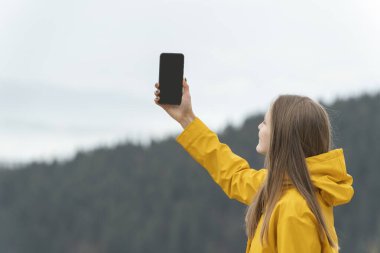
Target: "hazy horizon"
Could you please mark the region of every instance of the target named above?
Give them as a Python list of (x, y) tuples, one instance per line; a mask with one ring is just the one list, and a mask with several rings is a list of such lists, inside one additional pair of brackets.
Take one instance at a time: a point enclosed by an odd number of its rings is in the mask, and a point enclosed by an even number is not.
[(106, 2), (97, 0), (89, 2), (74, 1), (54, 2), (43, 0), (30, 1), (0, 2), (0, 162), (26, 162), (36, 160), (67, 159), (80, 150), (87, 150), (102, 145), (111, 145), (128, 140), (134, 143), (148, 144), (151, 139), (161, 140), (170, 135), (179, 134), (182, 128), (154, 103), (154, 84), (158, 79), (159, 56), (161, 52), (182, 52), (185, 56), (185, 75), (190, 86), (194, 111), (211, 129), (218, 131), (228, 124), (240, 125), (247, 116), (264, 112), (277, 95), (285, 93), (299, 94), (330, 103), (337, 98), (357, 97), (361, 93), (380, 92), (380, 48), (380, 2), (372, 0), (358, 1), (320, 1), (316, 2), (295, 0), (285, 2), (267, 1), (206, 1), (194, 0), (121, 1), (113, 0)]

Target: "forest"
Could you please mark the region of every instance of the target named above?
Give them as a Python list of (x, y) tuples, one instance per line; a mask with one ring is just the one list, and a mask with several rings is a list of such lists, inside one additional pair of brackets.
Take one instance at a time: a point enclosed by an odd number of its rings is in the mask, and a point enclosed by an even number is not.
[[(65, 161), (35, 162), (10, 169), (3, 165), (0, 171), (0, 252), (25, 253), (120, 253), (124, 252), (165, 253), (216, 253), (245, 252), (246, 236), (244, 230), (244, 214), (247, 207), (234, 200), (230, 200), (212, 180), (205, 169), (195, 162), (175, 140), (174, 135), (160, 141), (152, 140), (148, 147), (123, 141), (112, 147), (97, 147), (91, 150), (78, 152), (73, 159)], [(348, 173), (353, 176), (355, 193), (351, 203), (334, 208), (336, 229), (340, 241), (341, 253), (369, 253), (380, 252), (380, 143), (380, 94), (364, 94), (354, 97), (338, 99), (328, 105), (320, 101), (328, 111), (333, 128), (334, 147), (343, 148)], [(240, 126), (227, 125), (218, 135), (220, 140), (230, 146), (233, 152), (246, 159), (252, 168), (263, 168), (263, 157), (256, 152), (255, 148), (258, 142), (257, 127), (265, 115), (257, 114), (246, 118)], [(208, 119), (202, 118), (206, 125)]]

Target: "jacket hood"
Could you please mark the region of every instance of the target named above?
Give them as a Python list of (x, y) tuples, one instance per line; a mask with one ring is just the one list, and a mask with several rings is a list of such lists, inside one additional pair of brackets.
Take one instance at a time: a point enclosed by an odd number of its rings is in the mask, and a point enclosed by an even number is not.
[(306, 158), (306, 162), (311, 178), (311, 180), (314, 186), (319, 189), (321, 195), (324, 201), (330, 205), (335, 206), (347, 203), (353, 198), (354, 190), (352, 186), (353, 180), (352, 176), (347, 173), (344, 156), (343, 149), (339, 148), (340, 149), (335, 149), (328, 152)]

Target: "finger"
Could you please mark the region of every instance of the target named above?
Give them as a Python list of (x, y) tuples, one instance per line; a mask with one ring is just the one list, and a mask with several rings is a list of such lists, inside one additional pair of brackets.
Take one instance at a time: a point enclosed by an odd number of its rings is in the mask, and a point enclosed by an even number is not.
[(159, 88), (159, 83), (155, 83), (155, 87), (158, 88)]
[(161, 91), (157, 89), (154, 93), (156, 95), (158, 95), (160, 92)]

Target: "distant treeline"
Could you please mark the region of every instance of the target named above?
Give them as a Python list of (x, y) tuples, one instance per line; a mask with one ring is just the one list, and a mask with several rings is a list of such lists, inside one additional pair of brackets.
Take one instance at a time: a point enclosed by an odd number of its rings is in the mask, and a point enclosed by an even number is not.
[[(23, 253), (123, 253), (127, 252), (160, 253), (221, 253), (244, 252), (246, 244), (244, 229), (244, 213), (246, 207), (236, 201), (228, 199), (203, 168), (199, 165), (177, 144), (173, 136), (163, 141), (154, 141), (147, 147), (124, 143), (112, 148), (100, 147), (91, 151), (79, 152), (72, 161), (47, 163), (34, 162), (21, 168), (0, 170), (0, 252)], [(336, 101), (325, 106), (329, 112), (334, 131), (334, 147), (342, 147), (345, 153), (347, 169), (354, 179), (355, 194), (350, 204), (335, 208), (335, 223), (342, 251), (346, 253), (369, 252), (380, 252), (380, 94), (372, 95), (364, 94), (359, 97)], [(245, 120), (241, 127), (227, 126), (219, 135), (221, 141), (228, 144), (234, 152), (248, 160), (252, 168), (263, 168), (263, 158), (256, 153), (258, 124), (262, 121), (264, 115), (253, 115)], [(202, 119), (206, 124), (208, 119)]]

